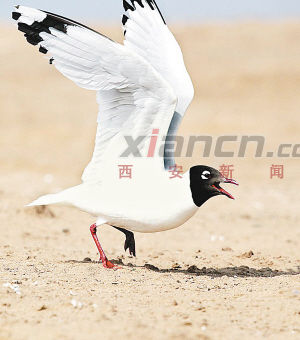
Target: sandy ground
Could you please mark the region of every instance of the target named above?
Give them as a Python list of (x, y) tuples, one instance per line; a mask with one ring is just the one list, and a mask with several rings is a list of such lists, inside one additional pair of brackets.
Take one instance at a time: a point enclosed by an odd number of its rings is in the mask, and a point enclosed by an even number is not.
[[(1, 26), (0, 39), (0, 235), (0, 340), (38, 339), (241, 339), (300, 339), (299, 222), (299, 159), (255, 159), (250, 156), (244, 159), (203, 159), (197, 152), (192, 159), (180, 160), (185, 166), (202, 163), (216, 167), (229, 162), (235, 166), (234, 176), (242, 186), (230, 189), (237, 199), (233, 202), (223, 197), (212, 199), (185, 225), (173, 231), (150, 235), (136, 234), (137, 258), (132, 258), (123, 252), (123, 235), (107, 226), (100, 231), (104, 247), (109, 257), (123, 263), (121, 271), (106, 271), (96, 262), (98, 258), (89, 230), (94, 218), (74, 209), (55, 206), (44, 210), (24, 209), (24, 205), (41, 194), (52, 192), (79, 183), (81, 173), (91, 156), (96, 126), (97, 107), (94, 93), (80, 89), (57, 73), (13, 28)], [(175, 27), (174, 31), (182, 46), (196, 90), (196, 97), (181, 127), (181, 134), (237, 135), (248, 134), (264, 135), (271, 150), (281, 143), (299, 143), (300, 105), (300, 24), (291, 22), (210, 25), (195, 27)], [(285, 178), (281, 180), (268, 178), (271, 164), (285, 164)], [(105, 27), (100, 29), (116, 39), (121, 40), (120, 30)], [(89, 257), (93, 262), (82, 261)]]

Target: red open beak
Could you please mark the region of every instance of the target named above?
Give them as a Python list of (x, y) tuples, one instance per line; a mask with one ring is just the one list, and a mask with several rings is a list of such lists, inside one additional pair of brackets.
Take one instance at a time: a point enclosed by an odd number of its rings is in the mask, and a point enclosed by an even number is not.
[[(215, 184), (217, 185), (211, 185), (222, 194), (226, 196), (231, 199), (235, 199), (232, 195), (222, 188), (221, 188), (219, 184)], [(231, 179), (224, 178), (220, 181), (223, 183), (228, 183), (233, 184), (238, 186), (239, 185), (235, 180)]]

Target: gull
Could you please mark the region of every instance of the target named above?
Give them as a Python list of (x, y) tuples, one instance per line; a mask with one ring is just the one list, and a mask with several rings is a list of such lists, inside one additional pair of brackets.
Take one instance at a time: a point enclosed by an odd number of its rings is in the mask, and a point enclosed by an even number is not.
[[(77, 22), (49, 12), (17, 5), (12, 16), (30, 44), (38, 46), (40, 51), (58, 71), (84, 89), (96, 91), (99, 105), (98, 125), (94, 150), (92, 159), (84, 171), (81, 184), (54, 194), (42, 196), (27, 206), (58, 204), (73, 206), (95, 217), (95, 223), (89, 228), (100, 255), (100, 260), (105, 268), (117, 268), (105, 255), (97, 235), (97, 228), (105, 223), (124, 233), (126, 237), (124, 248), (129, 249), (130, 255), (136, 256), (134, 232), (149, 233), (159, 232), (179, 227), (192, 217), (207, 200), (215, 196), (224, 195), (233, 200), (233, 196), (223, 189), (219, 184), (226, 183), (238, 184), (232, 179), (227, 179), (216, 169), (201, 165), (193, 166), (185, 173), (181, 172), (175, 163), (174, 152), (170, 146), (176, 135), (181, 121), (194, 95), (194, 88), (186, 68), (181, 50), (154, 0), (123, 0), (124, 13), (122, 20), (125, 38), (124, 44), (120, 44), (97, 32)], [(162, 147), (157, 147), (158, 142), (162, 142)], [(128, 140), (131, 146), (128, 153)]]

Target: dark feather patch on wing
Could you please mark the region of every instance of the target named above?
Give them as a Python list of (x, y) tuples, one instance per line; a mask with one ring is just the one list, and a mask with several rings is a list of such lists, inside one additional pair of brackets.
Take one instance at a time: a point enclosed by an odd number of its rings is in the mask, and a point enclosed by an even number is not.
[[(61, 16), (45, 11), (40, 11), (46, 14), (46, 18), (41, 22), (35, 21), (30, 25), (20, 22), (18, 24), (18, 29), (23, 32), (25, 37), (28, 42), (33, 45), (37, 45), (43, 41), (40, 34), (44, 32), (50, 34), (51, 34), (50, 28), (53, 28), (62, 32), (67, 33), (68, 26), (77, 26), (94, 32), (108, 39), (109, 38), (94, 30), (88, 27), (70, 19)], [(11, 17), (15, 20), (19, 20), (22, 14), (17, 12), (13, 12)], [(40, 45), (39, 51), (44, 54), (47, 54), (48, 50)], [(52, 64), (54, 60), (52, 57), (50, 60), (50, 64)], [(16, 6), (17, 10), (20, 7)]]
[(47, 54), (48, 52), (49, 51), (45, 48), (41, 46), (40, 45), (39, 52), (40, 52), (44, 54)]
[(125, 25), (129, 18), (124, 14), (122, 18), (122, 24)]
[(12, 12), (12, 19), (17, 20), (20, 18), (21, 14), (17, 12)]
[(27, 42), (35, 46), (39, 44), (38, 43), (43, 39), (39, 39), (41, 38), (35, 36), (35, 34), (31, 34), (33, 35), (29, 34), (29, 35), (25, 34), (25, 35)]
[(135, 2), (137, 2), (138, 3), (140, 7), (144, 8), (144, 6), (141, 0), (131, 0), (132, 3), (135, 8), (137, 8), (135, 6)]
[[(77, 26), (81, 27), (98, 34), (110, 40), (112, 40), (111, 39), (104, 35), (100, 33), (93, 29), (89, 28), (89, 27), (78, 22), (67, 18), (62, 16), (57, 15), (50, 12), (45, 11), (41, 11), (47, 14), (47, 17), (43, 22), (46, 20), (50, 20), (48, 21), (50, 25), (49, 27), (53, 27), (59, 30), (61, 29), (57, 28), (57, 27), (61, 27), (63, 32), (69, 25), (72, 26)], [(58, 26), (56, 27), (52, 26), (51, 22), (53, 22)]]
[[(140, 0), (127, 0), (123, 0), (123, 6), (125, 11), (129, 10), (134, 11), (136, 10), (136, 2), (140, 7), (144, 8), (144, 5), (142, 1)], [(151, 10), (157, 10), (161, 17), (164, 23), (165, 25), (166, 23), (166, 22), (158, 6), (157, 5), (155, 0), (143, 0), (147, 3)], [(123, 25), (125, 25), (129, 17), (125, 16), (125, 20), (123, 15), (122, 21)], [(126, 30), (124, 33), (125, 36), (126, 32)], [(132, 3), (130, 5), (129, 1)]]
[(128, 10), (134, 11), (136, 9), (125, 0), (123, 0), (123, 6), (126, 12)]
[(155, 10), (155, 6), (154, 8), (153, 3), (151, 0), (145, 0), (148, 4), (151, 9), (154, 10)]

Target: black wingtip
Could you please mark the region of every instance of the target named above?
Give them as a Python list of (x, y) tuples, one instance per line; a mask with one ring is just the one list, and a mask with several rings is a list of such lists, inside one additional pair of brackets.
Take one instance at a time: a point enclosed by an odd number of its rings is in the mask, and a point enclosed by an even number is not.
[(123, 0), (123, 6), (125, 11), (129, 10), (133, 11), (136, 9), (125, 0)]
[(21, 14), (21, 13), (16, 12), (12, 12), (12, 19), (17, 20), (20, 18)]
[(26, 34), (28, 34), (32, 33), (32, 29), (27, 24), (23, 23), (18, 23), (18, 30)]
[(144, 6), (141, 0), (131, 0), (132, 3), (135, 8), (137, 8), (135, 6), (135, 2), (137, 2), (138, 3), (140, 7), (144, 8)]
[[(133, 11), (136, 9), (135, 4), (136, 1), (140, 6), (144, 8), (144, 6), (141, 0), (131, 0), (132, 6), (126, 2), (126, 0), (123, 0), (123, 4), (125, 11), (128, 9), (129, 9)], [(155, 0), (145, 0), (148, 5), (149, 6), (151, 10), (157, 10), (159, 13), (165, 25), (166, 23), (166, 22)], [(128, 1), (130, 0), (127, 0)]]
[(146, 0), (146, 1), (151, 9), (154, 10), (155, 10), (155, 8), (153, 4), (152, 0)]
[(124, 14), (122, 18), (122, 23), (124, 26), (129, 19), (125, 14)]
[(39, 52), (40, 52), (44, 54), (47, 54), (48, 52), (49, 51), (45, 48), (41, 46), (40, 45)]
[(27, 35), (25, 33), (25, 35), (27, 42), (34, 46), (38, 45), (39, 41), (33, 36)]

